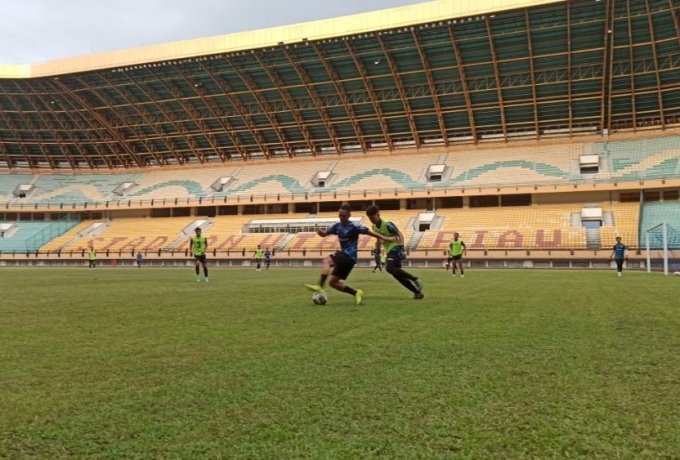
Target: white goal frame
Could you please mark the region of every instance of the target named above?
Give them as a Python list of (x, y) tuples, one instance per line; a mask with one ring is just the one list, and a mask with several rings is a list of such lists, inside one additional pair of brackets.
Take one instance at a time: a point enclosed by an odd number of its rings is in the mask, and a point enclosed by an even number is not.
[(657, 225), (646, 230), (645, 236), (647, 271), (649, 273), (651, 273), (651, 260), (650, 237), (650, 233), (655, 230), (661, 227), (662, 229), (663, 259), (664, 275), (668, 276), (669, 272), (668, 249), (668, 226), (666, 222), (664, 222)]

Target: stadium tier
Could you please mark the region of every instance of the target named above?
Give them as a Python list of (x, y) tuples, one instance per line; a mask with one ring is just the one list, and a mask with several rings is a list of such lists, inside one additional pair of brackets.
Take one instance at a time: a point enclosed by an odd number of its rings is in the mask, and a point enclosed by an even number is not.
[[(613, 142), (480, 149), (442, 153), (344, 158), (340, 161), (294, 161), (270, 163), (255, 163), (237, 167), (190, 168), (132, 174), (85, 175), (73, 174), (28, 176), (10, 174), (0, 176), (0, 200), (22, 203), (75, 203), (113, 201), (212, 197), (270, 197), (370, 191), (415, 190), (475, 187), (522, 186), (592, 182), (634, 182), (643, 179), (666, 179), (680, 177), (680, 135), (661, 138)], [(599, 155), (600, 165), (597, 173), (580, 173), (579, 162), (580, 155)], [(26, 198), (17, 201), (12, 194), (16, 187), (30, 182), (35, 186)], [(437, 182), (428, 181), (428, 167), (438, 164), (446, 165), (441, 177)], [(134, 184), (129, 193), (114, 194), (115, 189), (126, 182)], [(313, 179), (320, 172), (325, 172), (323, 187), (317, 187)], [(210, 187), (221, 179), (227, 180), (223, 189)]]
[[(680, 202), (654, 202), (644, 204), (642, 210), (642, 221), (640, 227), (641, 231), (640, 236), (640, 247), (644, 248), (646, 235), (647, 231), (663, 223), (667, 224), (667, 236), (669, 249), (675, 250), (680, 249)], [(662, 231), (660, 228), (655, 231), (650, 233), (650, 246), (653, 248), (663, 248)]]
[(79, 223), (76, 220), (68, 221), (58, 221), (32, 222), (28, 221), (10, 222), (0, 222), (1, 235), (0, 240), (0, 253), (21, 253), (32, 252), (38, 250), (47, 242), (55, 238), (68, 231)]

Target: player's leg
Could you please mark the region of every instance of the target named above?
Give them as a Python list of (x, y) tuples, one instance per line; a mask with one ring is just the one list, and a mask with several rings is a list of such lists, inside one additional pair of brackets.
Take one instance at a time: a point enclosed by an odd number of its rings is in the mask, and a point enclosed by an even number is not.
[(203, 268), (204, 276), (206, 282), (209, 283), (208, 269), (206, 257), (204, 254), (201, 260), (201, 264)]
[(461, 277), (464, 277), (464, 270), (462, 256), (459, 256), (458, 260), (457, 261), (460, 269), (461, 275)]
[(363, 297), (363, 291), (354, 289), (345, 284), (344, 280), (346, 280), (354, 267), (355, 263), (350, 257), (343, 253), (337, 253), (335, 259), (335, 266), (330, 276), (329, 283), (330, 286), (338, 291), (354, 296), (356, 301), (356, 305), (360, 305)]
[(195, 256), (195, 265), (196, 281), (199, 282), (200, 282), (200, 265), (201, 265), (200, 261), (199, 256)]
[(322, 291), (329, 276), (332, 270), (336, 266), (333, 257), (336, 255), (334, 254), (323, 259), (322, 264), (322, 270), (319, 283), (315, 285), (313, 284), (304, 284), (307, 288), (313, 291)]
[(423, 297), (421, 292), (422, 286), (419, 281), (418, 278), (408, 273), (402, 269), (401, 259), (398, 252), (395, 251), (388, 254), (387, 261), (387, 265), (386, 269), (388, 273), (392, 275), (397, 281), (414, 294), (415, 298), (421, 298)]
[(616, 259), (617, 272), (618, 276), (622, 276), (623, 266), (624, 259)]
[(265, 269), (268, 270), (269, 270), (271, 261), (270, 260), (266, 260), (265, 265), (266, 265)]

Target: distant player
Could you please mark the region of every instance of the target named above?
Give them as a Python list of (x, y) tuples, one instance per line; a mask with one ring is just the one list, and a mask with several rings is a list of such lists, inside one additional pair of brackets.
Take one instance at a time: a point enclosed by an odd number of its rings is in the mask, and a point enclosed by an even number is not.
[(200, 282), (200, 266), (202, 265), (204, 274), (205, 282), (209, 284), (208, 269), (206, 259), (206, 253), (208, 245), (206, 236), (202, 236), (202, 230), (198, 226), (195, 230), (196, 235), (190, 238), (189, 242), (190, 246), (190, 255), (194, 257), (195, 262), (196, 282)]
[(617, 270), (617, 275), (621, 278), (623, 268), (624, 260), (628, 260), (628, 247), (620, 241), (623, 241), (619, 235), (616, 239), (617, 243), (613, 247), (613, 251), (609, 258), (610, 262), (615, 259)]
[(454, 239), (450, 242), (449, 247), (449, 262), (452, 267), (452, 276), (455, 277), (456, 275), (456, 268), (457, 264), (460, 267), (461, 277), (464, 278), (463, 257), (466, 253), (466, 246), (464, 242), (459, 239), (459, 233), (455, 232), (454, 235)]
[(372, 251), (374, 256), (375, 265), (372, 271), (374, 273), (378, 270), (382, 271), (382, 257), (383, 257), (381, 249), (377, 247)]
[(381, 218), (379, 206), (372, 205), (367, 208), (366, 213), (373, 226), (373, 231), (388, 238), (393, 238), (393, 241), (383, 240), (382, 244), (380, 240), (376, 240), (376, 251), (380, 251), (380, 245), (383, 244), (386, 255), (386, 271), (390, 274), (401, 284), (414, 294), (414, 299), (423, 299), (422, 286), (420, 279), (402, 269), (402, 262), (406, 257), (406, 253), (404, 247), (404, 237), (402, 232), (391, 222)]
[(136, 258), (136, 262), (139, 270), (139, 267), (140, 269), (142, 264), (143, 258), (143, 256), (141, 252), (138, 252)]
[(258, 271), (262, 270), (261, 269), (262, 262), (264, 258), (264, 249), (263, 251), (260, 245), (258, 245), (254, 255), (257, 264), (256, 269)]
[(92, 245), (89, 249), (88, 253), (89, 265), (89, 269), (95, 269), (96, 267), (96, 263), (97, 253), (93, 246)]
[(271, 257), (272, 255), (268, 248), (265, 249), (264, 255), (265, 269), (268, 270), (269, 270), (271, 262)]
[(342, 205), (339, 210), (339, 222), (325, 230), (317, 229), (317, 234), (322, 237), (330, 235), (337, 235), (341, 246), (341, 250), (327, 257), (323, 261), (322, 273), (318, 285), (306, 284), (307, 288), (313, 291), (323, 291), (326, 280), (330, 277), (329, 284), (335, 289), (355, 297), (356, 305), (360, 305), (363, 297), (363, 291), (354, 289), (348, 286), (344, 282), (350, 274), (357, 261), (358, 243), (359, 235), (366, 234), (382, 240), (395, 241), (396, 237), (389, 238), (371, 231), (367, 227), (350, 222), (351, 210), (350, 205)]

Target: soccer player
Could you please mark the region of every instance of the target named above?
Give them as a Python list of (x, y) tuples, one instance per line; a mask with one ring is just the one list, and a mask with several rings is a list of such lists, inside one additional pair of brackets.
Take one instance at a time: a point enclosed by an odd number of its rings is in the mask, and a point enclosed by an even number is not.
[(136, 258), (136, 260), (138, 268), (141, 268), (142, 263), (143, 259), (143, 256), (141, 252), (138, 252)]
[(89, 264), (89, 269), (95, 269), (96, 267), (96, 261), (97, 253), (93, 246), (91, 246), (88, 252)]
[(258, 271), (260, 271), (263, 258), (264, 258), (264, 251), (262, 250), (260, 245), (258, 244), (256, 251), (254, 256), (257, 264), (256, 269)]
[(269, 270), (271, 261), (271, 255), (272, 255), (268, 248), (267, 247), (264, 253), (265, 269), (268, 270)]
[(464, 242), (459, 239), (459, 233), (455, 232), (454, 235), (454, 239), (450, 242), (449, 249), (449, 260), (451, 264), (452, 268), (452, 276), (455, 277), (456, 275), (456, 265), (460, 266), (461, 276), (464, 279), (464, 271), (462, 258), (466, 253), (466, 246)]
[(617, 269), (617, 274), (620, 278), (622, 275), (623, 266), (624, 260), (628, 260), (628, 247), (620, 241), (622, 241), (621, 236), (617, 236), (616, 241), (617, 243), (613, 246), (613, 250), (610, 256), (609, 261), (615, 260)]
[(355, 297), (356, 305), (360, 305), (363, 297), (363, 291), (354, 289), (348, 286), (344, 282), (349, 276), (357, 261), (358, 241), (359, 235), (366, 234), (384, 241), (395, 241), (397, 237), (388, 237), (374, 232), (363, 226), (350, 221), (351, 213), (351, 207), (345, 204), (339, 208), (339, 222), (325, 230), (317, 229), (317, 234), (323, 238), (329, 235), (337, 235), (341, 246), (341, 250), (323, 259), (323, 267), (321, 277), (318, 285), (306, 284), (307, 288), (313, 291), (323, 291), (326, 280), (330, 277), (329, 284), (332, 288)]
[(195, 230), (196, 235), (190, 238), (189, 242), (190, 246), (190, 256), (194, 257), (195, 262), (196, 282), (200, 282), (200, 266), (202, 265), (204, 274), (205, 282), (209, 284), (208, 269), (206, 259), (206, 253), (208, 245), (206, 236), (202, 236), (202, 229), (198, 226)]
[(374, 273), (378, 270), (382, 271), (382, 253), (380, 248), (376, 247), (373, 251), (374, 258), (375, 262), (375, 265), (372, 271)]
[(376, 251), (380, 251), (381, 243), (387, 255), (386, 260), (386, 271), (394, 277), (397, 281), (414, 294), (414, 299), (423, 299), (422, 286), (420, 279), (402, 269), (402, 262), (406, 257), (406, 253), (404, 249), (404, 237), (402, 232), (391, 222), (380, 217), (380, 210), (378, 206), (372, 205), (367, 208), (366, 213), (373, 226), (372, 227), (373, 231), (386, 237), (396, 238), (394, 241), (383, 240), (382, 244), (378, 239), (376, 242)]

